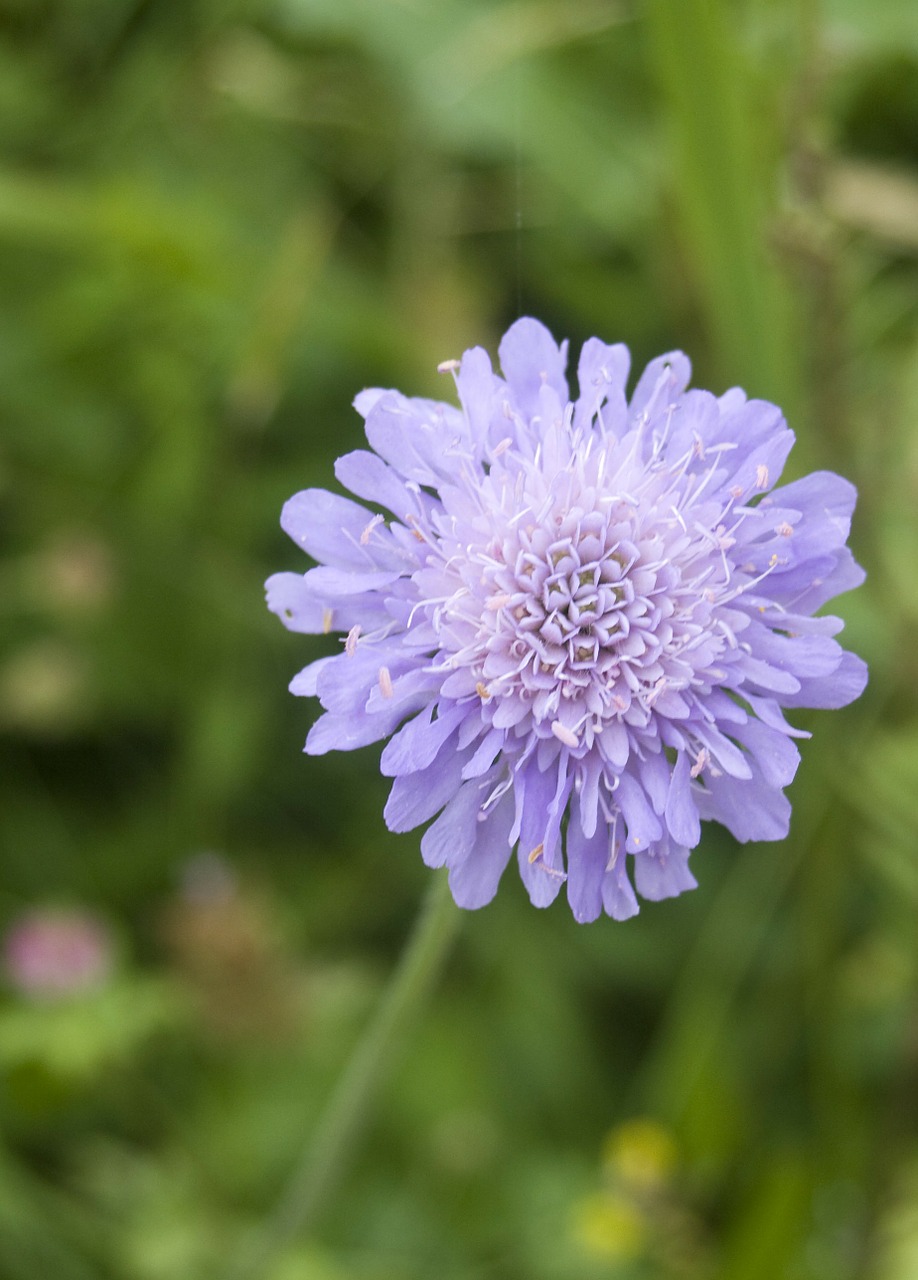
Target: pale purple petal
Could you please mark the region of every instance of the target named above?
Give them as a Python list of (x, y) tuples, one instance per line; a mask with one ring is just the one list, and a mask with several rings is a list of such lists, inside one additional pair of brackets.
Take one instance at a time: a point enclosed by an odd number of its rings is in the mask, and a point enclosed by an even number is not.
[(466, 856), (457, 864), (451, 865), (449, 873), (449, 885), (457, 905), (466, 909), (477, 909), (491, 901), (496, 893), (499, 881), (509, 861), (512, 849), (508, 838), (513, 816), (513, 804), (505, 797), (482, 821), (476, 821), (473, 842)]
[(697, 887), (697, 882), (688, 867), (689, 849), (667, 842), (662, 842), (654, 849), (639, 853), (634, 860), (635, 883), (639, 894), (650, 901), (657, 901), (673, 897)]
[(638, 914), (639, 908), (634, 890), (628, 873), (624, 851), (620, 851), (607, 868), (602, 881), (602, 899), (605, 912), (615, 920), (624, 921)]
[(675, 351), (651, 361), (642, 374), (629, 403), (629, 412), (634, 419), (657, 412), (665, 414), (669, 407), (676, 402), (687, 386), (691, 375), (691, 363), (682, 352)]
[(286, 502), (282, 511), (281, 524), (285, 532), (304, 550), (316, 560), (336, 566), (351, 566), (361, 569), (373, 568), (374, 564), (368, 544), (363, 546), (361, 539), (372, 518), (372, 512), (348, 499), (321, 489), (308, 489), (297, 494)]
[(666, 801), (665, 816), (668, 830), (676, 844), (693, 849), (700, 839), (700, 823), (696, 802), (692, 793), (690, 772), (691, 763), (684, 751), (679, 756), (672, 770), (670, 786)]
[(395, 471), (375, 453), (363, 450), (357, 450), (340, 457), (335, 464), (335, 473), (339, 482), (362, 499), (383, 506), (399, 519), (404, 520), (408, 514), (417, 514), (418, 500)]
[(431, 706), (401, 728), (388, 744), (381, 757), (380, 766), (383, 775), (392, 777), (404, 773), (414, 773), (429, 766), (449, 737), (453, 735), (461, 722), (464, 714), (463, 709), (454, 706), (434, 720), (430, 719), (434, 707)]
[(574, 425), (578, 428), (587, 427), (598, 414), (605, 431), (617, 435), (626, 427), (627, 411), (626, 384), (630, 367), (630, 353), (623, 344), (608, 345), (592, 337), (584, 344), (578, 366), (578, 383), (580, 394), (574, 408)]
[(518, 320), (507, 332), (499, 345), (499, 357), (502, 371), (515, 398), (517, 408), (527, 418), (535, 418), (539, 413), (539, 398), (542, 385), (552, 386), (562, 403), (568, 399), (568, 389), (565, 373), (567, 358), (567, 343), (559, 347), (548, 330), (537, 320), (525, 318)]
[(389, 831), (405, 833), (431, 818), (456, 794), (462, 782), (462, 769), (467, 755), (446, 750), (425, 769), (399, 776), (394, 781), (384, 811), (384, 818)]
[(829, 709), (836, 709), (846, 706), (858, 698), (866, 686), (868, 679), (867, 665), (856, 655), (845, 651), (836, 670), (823, 678), (802, 680), (800, 692), (782, 698), (782, 705)]
[(278, 616), (289, 630), (309, 634), (318, 634), (328, 629), (329, 618), (326, 606), (310, 592), (305, 582), (305, 574), (282, 572), (271, 576), (265, 584), (268, 608)]
[(569, 904), (576, 920), (581, 923), (593, 921), (599, 917), (603, 909), (603, 896), (602, 887), (609, 855), (609, 835), (607, 829), (603, 827), (589, 837), (584, 835), (578, 823), (571, 823), (567, 835), (567, 895)]

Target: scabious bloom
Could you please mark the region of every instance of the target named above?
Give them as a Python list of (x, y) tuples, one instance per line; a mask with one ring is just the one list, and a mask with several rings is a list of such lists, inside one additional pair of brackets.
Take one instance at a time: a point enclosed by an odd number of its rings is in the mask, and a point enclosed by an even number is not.
[(369, 506), (321, 489), (300, 492), (283, 507), (282, 527), (319, 564), (304, 574), (278, 573), (267, 582), (268, 604), (292, 631), (344, 633), (343, 651), (311, 663), (291, 683), (292, 693), (319, 697), (324, 711), (307, 737), (307, 753), (353, 749), (388, 737), (380, 768), (394, 779), (384, 816), (391, 831), (406, 831), (435, 818), (420, 842), (428, 866), (447, 866), (456, 903), (472, 909), (490, 901), (514, 848), (525, 888), (536, 906), (550, 904), (563, 885), (576, 919), (626, 918), (638, 911), (634, 887), (646, 899), (670, 898), (696, 885), (687, 863), (705, 818), (723, 823), (740, 841), (780, 839), (788, 830), (790, 805), (783, 793), (800, 760), (785, 708), (845, 706), (865, 687), (866, 667), (832, 638), (843, 624), (813, 611), (864, 579), (846, 544), (856, 490), (838, 475), (822, 471), (774, 489), (794, 439), (778, 408), (733, 389), (720, 396), (688, 388), (690, 361), (678, 351), (651, 362), (628, 399), (629, 351), (591, 338), (581, 350), (575, 401), (565, 380), (566, 350), (533, 318), (513, 324), (500, 345), (501, 377), (481, 347), (440, 368), (454, 374), (461, 407), (373, 389), (356, 397), (371, 450), (347, 453), (335, 466), (338, 481)]

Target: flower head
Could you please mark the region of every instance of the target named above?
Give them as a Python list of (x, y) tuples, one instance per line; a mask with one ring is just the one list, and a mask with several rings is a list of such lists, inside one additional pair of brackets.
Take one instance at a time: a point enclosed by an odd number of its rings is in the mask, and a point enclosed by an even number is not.
[(99, 988), (110, 977), (114, 962), (114, 944), (108, 929), (101, 920), (80, 909), (39, 908), (18, 918), (2, 940), (6, 972), (11, 985), (22, 994), (37, 1000), (51, 1000)]
[(305, 490), (285, 504), (281, 525), (320, 564), (303, 574), (279, 573), (267, 582), (268, 604), (293, 631), (344, 633), (343, 652), (314, 662), (292, 680), (292, 693), (318, 696), (325, 710), (306, 739), (308, 753), (354, 748), (389, 737), (380, 766), (394, 781), (384, 815), (391, 830), (406, 831), (437, 816), (420, 843), (427, 864), (448, 867), (453, 895), (461, 907), (489, 902), (514, 848), (530, 899), (544, 907), (565, 887), (576, 919), (627, 918), (638, 910), (634, 887), (648, 900), (673, 896), (696, 885), (687, 863), (704, 818), (721, 822), (740, 840), (779, 839), (787, 833), (791, 807), (783, 793), (800, 760), (783, 708), (844, 706), (862, 692), (867, 668), (833, 639), (841, 620), (812, 613), (865, 576), (845, 547), (856, 490), (842, 478), (824, 471), (774, 490), (794, 438), (777, 408), (734, 389), (721, 396), (687, 388), (691, 366), (680, 352), (652, 361), (627, 398), (628, 350), (590, 339), (579, 356), (579, 398), (571, 401), (565, 376), (566, 352), (535, 319), (514, 323), (500, 344), (501, 377), (480, 347), (440, 368), (454, 374), (461, 408), (374, 389), (357, 397), (371, 450), (348, 453), (336, 465), (337, 479), (369, 507), (323, 490)]

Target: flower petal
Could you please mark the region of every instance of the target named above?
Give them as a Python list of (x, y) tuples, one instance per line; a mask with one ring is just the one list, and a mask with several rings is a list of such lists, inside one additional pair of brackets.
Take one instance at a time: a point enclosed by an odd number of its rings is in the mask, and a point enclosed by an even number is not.
[(546, 327), (533, 318), (522, 318), (514, 323), (504, 336), (499, 347), (500, 364), (508, 385), (514, 396), (517, 408), (526, 420), (538, 416), (540, 389), (546, 384), (554, 389), (562, 403), (566, 402), (569, 395), (565, 372), (567, 361), (567, 344), (558, 345)]

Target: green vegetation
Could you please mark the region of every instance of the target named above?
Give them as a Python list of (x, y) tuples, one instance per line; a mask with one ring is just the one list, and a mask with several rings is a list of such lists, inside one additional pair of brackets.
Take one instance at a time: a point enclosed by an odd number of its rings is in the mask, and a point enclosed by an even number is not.
[(0, 930), (40, 907), (91, 912), (111, 968), (69, 995), (29, 996), (11, 970), (0, 993), (0, 1280), (221, 1280), (277, 1202), (395, 962), (429, 882), (413, 836), (386, 833), (376, 748), (317, 761), (300, 755), (313, 707), (288, 696), (286, 682), (329, 642), (287, 635), (261, 603), (265, 576), (306, 565), (276, 522), (294, 489), (330, 483), (333, 458), (361, 443), (351, 397), (366, 384), (446, 395), (436, 366), (530, 312), (577, 346), (591, 334), (630, 343), (636, 364), (676, 346), (691, 353), (699, 386), (735, 385), (783, 405), (798, 436), (791, 474), (827, 467), (853, 478), (862, 493), (851, 541), (869, 581), (838, 606), (873, 678), (864, 699), (844, 712), (797, 715), (809, 730), (786, 843), (742, 848), (711, 827), (692, 861), (701, 888), (627, 922), (576, 926), (564, 904), (537, 913), (512, 874), (492, 906), (466, 917), (445, 973), (317, 1230), (273, 1258), (263, 1280), (905, 1280), (918, 1275), (918, 1014), (918, 133), (918, 30), (911, 0), (218, 0), (0, 0)]

